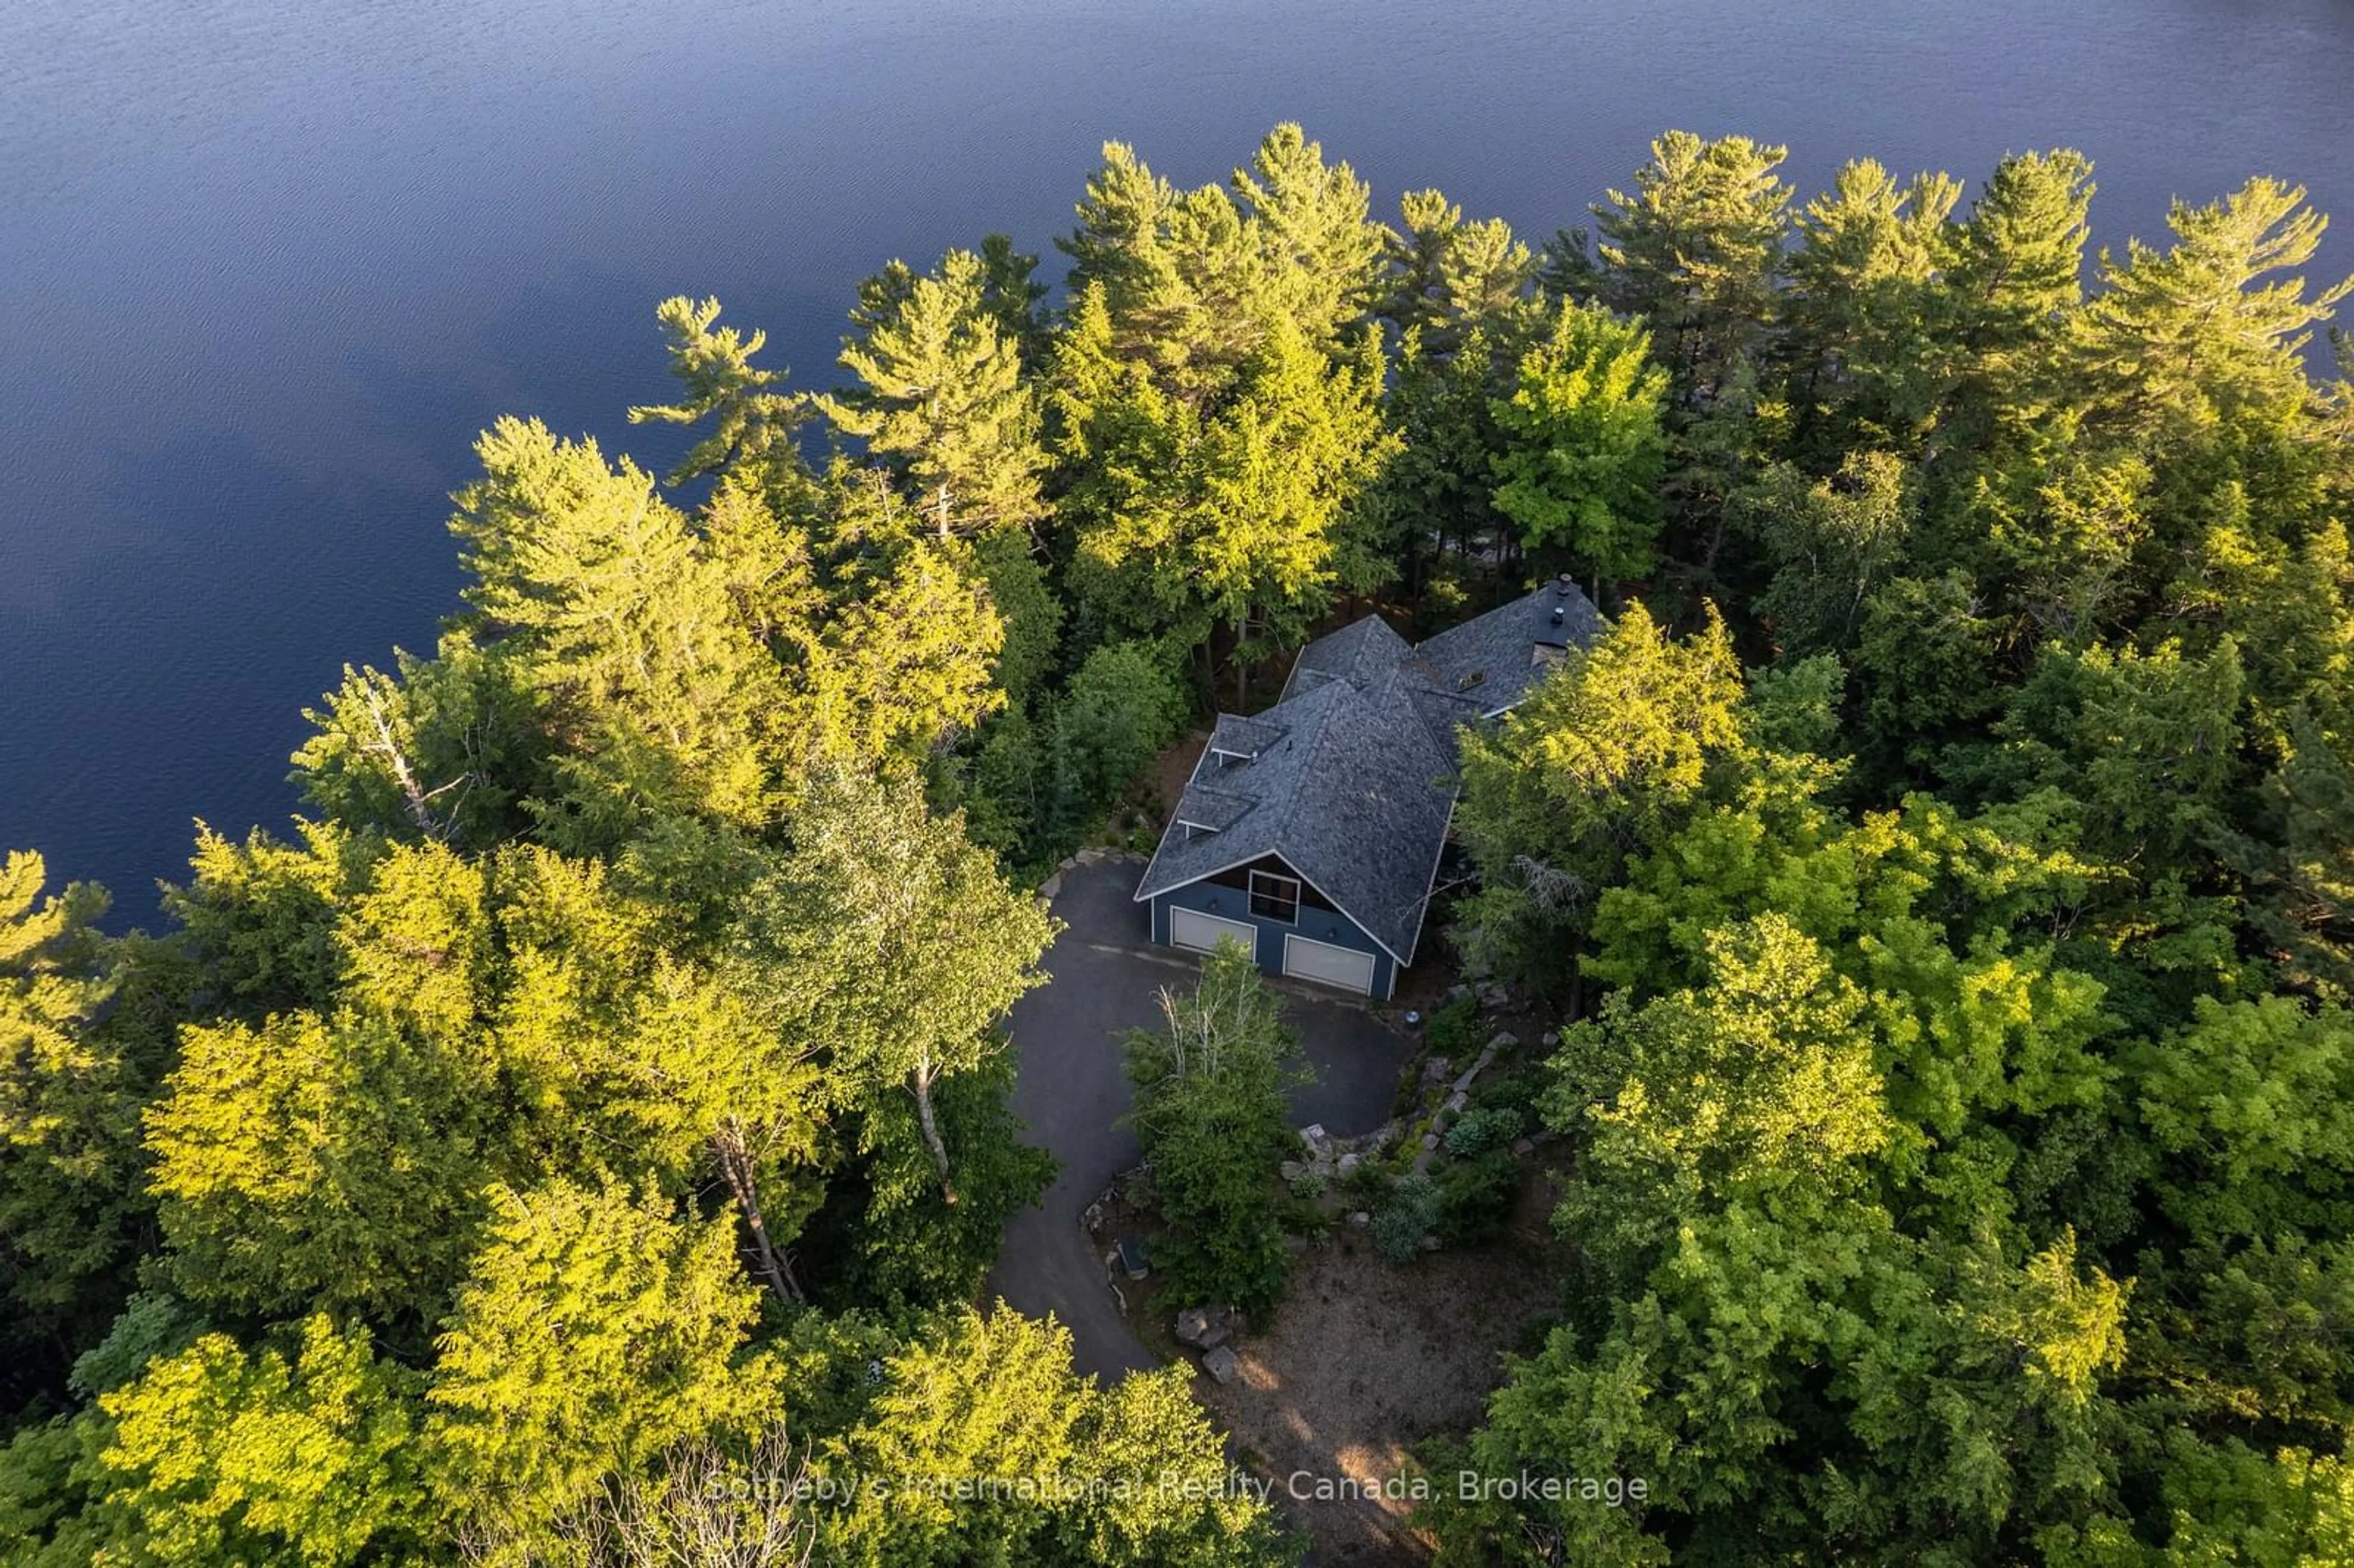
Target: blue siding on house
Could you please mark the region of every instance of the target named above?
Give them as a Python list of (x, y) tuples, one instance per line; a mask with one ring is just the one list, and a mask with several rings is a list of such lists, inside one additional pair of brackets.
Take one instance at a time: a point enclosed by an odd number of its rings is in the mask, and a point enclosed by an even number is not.
[(1395, 961), (1372, 938), (1345, 916), (1300, 904), (1297, 924), (1286, 924), (1252, 916), (1248, 911), (1248, 897), (1245, 891), (1199, 880), (1157, 895), (1151, 899), (1151, 939), (1161, 946), (1170, 944), (1168, 910), (1175, 906), (1253, 924), (1258, 931), (1256, 959), (1265, 973), (1281, 974), (1285, 936), (1295, 935), (1373, 955), (1373, 996), (1386, 999), (1394, 990)]

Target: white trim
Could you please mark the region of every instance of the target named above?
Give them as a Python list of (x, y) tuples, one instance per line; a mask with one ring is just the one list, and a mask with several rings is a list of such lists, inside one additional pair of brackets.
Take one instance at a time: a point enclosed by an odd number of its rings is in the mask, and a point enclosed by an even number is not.
[[(1285, 975), (1371, 997), (1374, 993), (1378, 965), (1378, 955), (1358, 948), (1351, 948), (1288, 933), (1285, 938), (1280, 971)], [(1352, 960), (1361, 960), (1364, 966), (1365, 976), (1363, 987), (1352, 986), (1328, 977), (1295, 969), (1291, 961), (1294, 944), (1309, 948), (1343, 955)]]
[[(1187, 951), (1207, 953), (1214, 951), (1220, 940), (1231, 937), (1248, 950), (1256, 963), (1258, 934), (1258, 928), (1248, 922), (1179, 906), (1172, 906), (1169, 912), (1169, 946)], [(1191, 916), (1218, 929), (1218, 937), (1206, 948), (1179, 941), (1175, 936), (1179, 915)]]
[[(1295, 863), (1277, 851), (1265, 851), (1212, 868), (1176, 885), (1150, 893), (1143, 892), (1144, 880), (1149, 880), (1151, 863), (1157, 863), (1158, 853), (1148, 866), (1146, 879), (1140, 881), (1140, 891), (1132, 896), (1131, 902), (1143, 902), (1168, 895), (1228, 871), (1246, 866), (1256, 860), (1271, 857), (1283, 863), (1308, 887), (1313, 889), (1402, 967), (1407, 962), (1320, 886), (1302, 874)], [(1429, 895), (1427, 884), (1418, 905), (1426, 912)], [(1442, 831), (1439, 853), (1443, 854), (1446, 834)], [(1454, 801), (1450, 798), (1447, 819), (1450, 823)], [(1416, 931), (1418, 938), (1422, 916), (1418, 912)], [(1433, 859), (1433, 878), (1438, 861)]]
[[(1303, 880), (1298, 876), (1256, 871), (1246, 873), (1246, 911), (1253, 918), (1268, 920), (1280, 925), (1295, 927), (1299, 924), (1299, 916)], [(1261, 895), (1257, 884), (1260, 880), (1291, 884), (1289, 901), (1293, 907), (1293, 915), (1288, 919), (1278, 916), (1262, 914), (1254, 906)], [(1266, 895), (1272, 901), (1282, 902), (1278, 895), (1271, 893)]]

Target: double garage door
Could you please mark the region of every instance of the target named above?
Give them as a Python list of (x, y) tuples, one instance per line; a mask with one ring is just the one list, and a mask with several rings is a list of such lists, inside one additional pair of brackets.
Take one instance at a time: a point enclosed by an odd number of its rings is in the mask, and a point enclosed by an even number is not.
[[(1372, 992), (1375, 965), (1373, 954), (1288, 934), (1283, 937), (1282, 972), (1288, 976), (1305, 979), (1364, 994)], [(1205, 952), (1214, 950), (1222, 938), (1230, 938), (1256, 954), (1258, 931), (1251, 923), (1228, 919), (1182, 907), (1170, 908), (1170, 943), (1177, 947)]]

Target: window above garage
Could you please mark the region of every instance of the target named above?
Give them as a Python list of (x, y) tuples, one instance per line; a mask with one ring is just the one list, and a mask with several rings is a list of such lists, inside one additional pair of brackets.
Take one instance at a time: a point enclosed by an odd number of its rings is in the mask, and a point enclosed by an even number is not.
[(1297, 924), (1301, 883), (1296, 878), (1268, 873), (1253, 871), (1249, 878), (1249, 907), (1253, 916), (1287, 924)]

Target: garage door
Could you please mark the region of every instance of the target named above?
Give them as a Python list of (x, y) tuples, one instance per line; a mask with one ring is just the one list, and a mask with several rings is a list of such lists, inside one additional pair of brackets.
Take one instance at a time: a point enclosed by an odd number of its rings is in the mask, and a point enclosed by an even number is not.
[(1375, 965), (1374, 955), (1294, 936), (1286, 937), (1283, 973), (1367, 994), (1373, 990)]
[(1183, 907), (1172, 907), (1170, 911), (1170, 942), (1174, 946), (1206, 952), (1214, 950), (1222, 938), (1231, 938), (1241, 945), (1246, 953), (1256, 954), (1257, 927), (1246, 922), (1226, 919)]

